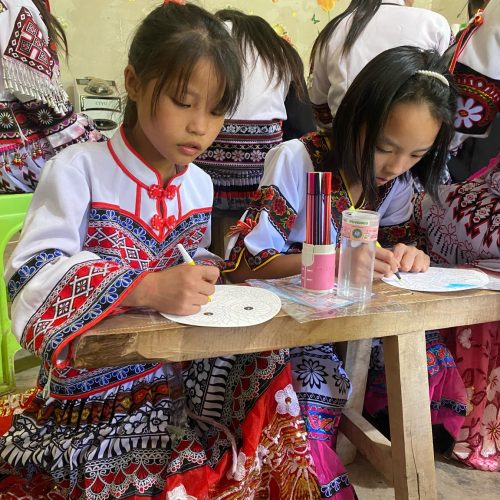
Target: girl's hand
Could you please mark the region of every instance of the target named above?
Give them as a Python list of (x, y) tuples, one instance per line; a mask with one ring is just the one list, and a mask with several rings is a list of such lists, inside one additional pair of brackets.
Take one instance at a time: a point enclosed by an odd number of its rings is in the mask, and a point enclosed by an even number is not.
[(394, 258), (399, 261), (399, 270), (407, 272), (426, 272), (430, 265), (430, 257), (422, 251), (413, 246), (409, 246), (398, 242), (393, 248)]
[(391, 250), (377, 247), (376, 249), (374, 269), (374, 278), (389, 277), (399, 270), (399, 261)]
[(179, 315), (188, 315), (197, 313), (203, 305), (208, 302), (208, 297), (215, 292), (215, 284), (220, 274), (218, 268), (211, 266), (192, 265), (182, 264), (162, 271), (149, 273), (130, 293), (121, 305), (132, 307), (145, 307), (154, 309), (161, 312)]
[(374, 277), (380, 278), (392, 276), (397, 270), (408, 272), (424, 272), (430, 267), (430, 257), (423, 252), (415, 247), (406, 245), (401, 243), (397, 243), (392, 250), (377, 248), (374, 273)]

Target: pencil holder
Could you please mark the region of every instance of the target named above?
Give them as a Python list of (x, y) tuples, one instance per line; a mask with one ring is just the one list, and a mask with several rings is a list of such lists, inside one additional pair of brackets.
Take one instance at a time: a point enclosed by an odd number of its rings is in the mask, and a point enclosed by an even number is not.
[(333, 290), (335, 279), (335, 245), (331, 244), (327, 245), (316, 245), (304, 243), (302, 250), (301, 285), (304, 289), (319, 291), (329, 291)]

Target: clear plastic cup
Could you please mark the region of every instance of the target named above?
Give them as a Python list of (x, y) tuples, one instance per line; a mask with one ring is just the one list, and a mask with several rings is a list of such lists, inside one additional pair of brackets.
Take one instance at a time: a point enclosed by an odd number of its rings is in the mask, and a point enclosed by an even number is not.
[(337, 280), (337, 295), (341, 297), (360, 301), (368, 299), (371, 295), (376, 247), (380, 215), (376, 212), (365, 210), (344, 210), (342, 215), (341, 242), (340, 246), (339, 269)]

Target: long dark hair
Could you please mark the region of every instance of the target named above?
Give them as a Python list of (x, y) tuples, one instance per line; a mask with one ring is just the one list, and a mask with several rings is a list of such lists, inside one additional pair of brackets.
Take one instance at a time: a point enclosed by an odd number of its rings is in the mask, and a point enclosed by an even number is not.
[(312, 69), (316, 54), (322, 50), (328, 42), (340, 22), (349, 15), (353, 14), (352, 21), (343, 46), (343, 53), (347, 53), (352, 47), (357, 39), (378, 10), (382, 4), (382, 0), (352, 0), (347, 9), (327, 23), (316, 39), (313, 45), (310, 58), (310, 66)]
[(49, 40), (55, 44), (57, 48), (62, 49), (67, 58), (68, 53), (68, 48), (66, 35), (62, 26), (55, 16), (51, 14), (44, 0), (32, 0), (35, 6), (38, 10), (47, 28)]
[[(200, 59), (207, 58), (213, 64), (220, 83), (222, 96), (215, 111), (221, 114), (232, 112), (236, 109), (240, 96), (242, 79), (241, 64), (237, 45), (223, 24), (214, 16), (205, 10), (193, 4), (180, 5), (175, 3), (166, 3), (156, 8), (145, 18), (136, 31), (129, 50), (128, 61), (133, 67), (142, 85), (154, 79), (158, 79), (152, 95), (151, 111), (154, 115), (161, 92), (165, 89), (171, 89), (182, 101), (187, 91), (187, 87), (193, 70)], [(124, 125), (130, 127), (134, 126), (137, 120), (137, 107), (131, 99), (127, 98), (124, 116)]]
[[(385, 126), (389, 113), (395, 104), (405, 102), (426, 104), (434, 118), (442, 123), (440, 129), (432, 147), (412, 169), (412, 174), (419, 178), (429, 194), (435, 199), (440, 176), (446, 163), (449, 145), (454, 133), (454, 119), (457, 95), (452, 79), (442, 58), (437, 52), (409, 46), (401, 46), (384, 51), (367, 64), (352, 83), (342, 101), (333, 122), (331, 140), (331, 152), (325, 160), (324, 169), (329, 169), (333, 165), (340, 167), (352, 178), (359, 178), (362, 184), (366, 200), (371, 206), (375, 202), (377, 190), (374, 171), (374, 155), (377, 141)], [(449, 87), (435, 77), (417, 73), (418, 69), (436, 72), (444, 76), (449, 83)], [(364, 131), (364, 143), (360, 158), (359, 149), (361, 129)]]
[(247, 49), (253, 46), (261, 58), (271, 78), (275, 78), (279, 81), (286, 81), (291, 80), (297, 95), (301, 100), (305, 100), (307, 93), (304, 81), (304, 69), (301, 57), (292, 45), (278, 35), (264, 18), (254, 15), (247, 15), (242, 12), (231, 9), (222, 9), (215, 13), (216, 17), (222, 21), (228, 21), (232, 23), (232, 34), (239, 46), (244, 60)]

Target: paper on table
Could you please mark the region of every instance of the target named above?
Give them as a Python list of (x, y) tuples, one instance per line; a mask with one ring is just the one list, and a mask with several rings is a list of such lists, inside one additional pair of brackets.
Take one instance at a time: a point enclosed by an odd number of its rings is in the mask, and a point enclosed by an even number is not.
[(382, 278), (383, 281), (393, 286), (416, 291), (431, 292), (449, 292), (465, 290), (485, 286), (489, 280), (488, 276), (484, 273), (475, 270), (465, 269), (430, 267), (425, 273), (412, 273), (400, 272), (401, 280), (398, 280), (394, 275), (390, 278)]
[(246, 286), (226, 285), (215, 285), (216, 291), (212, 297), (212, 301), (202, 307), (200, 312), (187, 316), (180, 316), (162, 313), (163, 316), (178, 323), (196, 326), (215, 327), (240, 327), (256, 325), (267, 321), (276, 315), (281, 310), (281, 299), (271, 291)]
[(497, 272), (500, 272), (500, 259), (489, 259), (487, 260), (478, 260), (473, 263), (473, 265), (478, 267), (484, 269)]

